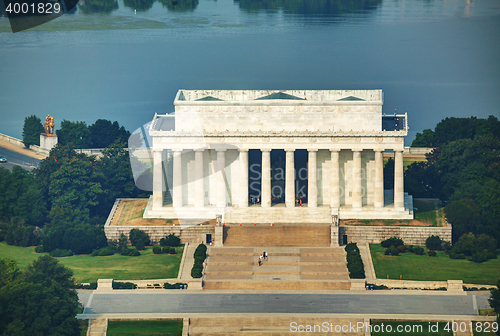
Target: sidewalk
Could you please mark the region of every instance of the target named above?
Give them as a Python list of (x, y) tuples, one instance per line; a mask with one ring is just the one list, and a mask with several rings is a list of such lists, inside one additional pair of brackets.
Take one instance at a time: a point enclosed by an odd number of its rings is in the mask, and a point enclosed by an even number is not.
[(194, 262), (194, 253), (198, 245), (198, 244), (194, 243), (190, 243), (187, 247), (184, 252), (185, 257), (180, 274), (179, 279), (184, 281), (189, 280), (194, 280), (191, 276), (191, 270), (193, 266)]

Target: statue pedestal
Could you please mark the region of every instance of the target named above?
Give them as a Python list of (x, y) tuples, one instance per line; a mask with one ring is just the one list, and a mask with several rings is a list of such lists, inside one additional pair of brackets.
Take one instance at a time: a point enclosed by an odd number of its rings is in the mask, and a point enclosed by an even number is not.
[(58, 138), (57, 135), (52, 136), (48, 136), (45, 134), (41, 134), (40, 137), (40, 148), (45, 149), (50, 151), (58, 142)]

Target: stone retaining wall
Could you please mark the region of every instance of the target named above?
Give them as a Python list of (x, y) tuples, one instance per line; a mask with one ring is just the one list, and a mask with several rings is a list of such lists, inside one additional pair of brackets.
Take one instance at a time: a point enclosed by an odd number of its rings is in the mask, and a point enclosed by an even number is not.
[(342, 242), (343, 235), (347, 235), (347, 241), (362, 244), (378, 244), (384, 240), (394, 236), (400, 238), (408, 245), (425, 245), (425, 240), (432, 235), (438, 235), (442, 240), (451, 242), (452, 228), (449, 223), (448, 227), (425, 227), (403, 226), (339, 226), (339, 237)]
[(192, 225), (194, 226), (105, 226), (105, 232), (107, 239), (118, 239), (122, 233), (128, 238), (131, 229), (139, 229), (147, 233), (152, 241), (156, 244), (160, 239), (172, 234), (173, 234), (181, 238), (181, 243), (198, 243), (205, 242), (206, 234), (212, 234), (212, 240), (215, 236), (215, 226), (209, 225), (198, 226)]

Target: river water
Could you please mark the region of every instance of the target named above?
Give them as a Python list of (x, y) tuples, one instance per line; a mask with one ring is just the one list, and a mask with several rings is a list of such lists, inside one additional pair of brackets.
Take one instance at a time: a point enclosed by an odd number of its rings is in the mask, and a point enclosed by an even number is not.
[(57, 128), (61, 120), (82, 120), (91, 125), (98, 117), (117, 121), (132, 131), (151, 120), (155, 112), (162, 114), (173, 111), (173, 99), (178, 89), (383, 89), (385, 94), (384, 113), (408, 112), (410, 132), (406, 144), (410, 144), (416, 132), (432, 127), (444, 117), (500, 116), (500, 0), (286, 0), (179, 0), (175, 2), (164, 0), (88, 0), (79, 2), (73, 14), (67, 14), (43, 25), (13, 34), (6, 16), (0, 18), (0, 132), (20, 138), (25, 117), (35, 113), (43, 120), (48, 113), (54, 116)]

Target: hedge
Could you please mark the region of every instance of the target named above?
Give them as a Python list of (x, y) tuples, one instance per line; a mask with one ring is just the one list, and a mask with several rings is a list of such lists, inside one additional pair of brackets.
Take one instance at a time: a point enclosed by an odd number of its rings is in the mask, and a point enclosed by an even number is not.
[(347, 253), (347, 267), (349, 271), (349, 277), (352, 279), (365, 279), (365, 274), (364, 267), (359, 250), (356, 243), (350, 243), (346, 245), (345, 250)]
[(133, 289), (137, 288), (137, 285), (133, 283), (129, 282), (114, 282), (113, 280), (112, 287), (114, 289)]
[(203, 274), (203, 263), (206, 258), (206, 256), (207, 246), (203, 244), (199, 244), (195, 251), (194, 256), (194, 262), (193, 267), (191, 271), (191, 276), (194, 278), (201, 278)]

